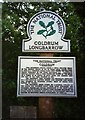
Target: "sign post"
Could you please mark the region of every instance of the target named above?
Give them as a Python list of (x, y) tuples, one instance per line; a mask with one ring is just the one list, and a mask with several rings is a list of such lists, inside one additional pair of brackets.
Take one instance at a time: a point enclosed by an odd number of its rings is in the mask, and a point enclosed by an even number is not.
[[(48, 118), (46, 119), (50, 118), (53, 118), (54, 104), (53, 98), (51, 97), (39, 97), (39, 118)], [(45, 56), (49, 58), (49, 57), (53, 57), (54, 53), (40, 53), (40, 56)]]
[(75, 97), (77, 96), (76, 87), (76, 78), (75, 61), (75, 57), (53, 57), (55, 51), (56, 52), (70, 52), (70, 40), (68, 40), (64, 39), (65, 34), (66, 30), (65, 24), (62, 18), (57, 14), (51, 11), (41, 11), (34, 15), (29, 21), (27, 25), (27, 33), (29, 38), (28, 39), (24, 39), (22, 43), (22, 51), (25, 52), (41, 52), (39, 57), (21, 56), (18, 57), (18, 80), (17, 85), (18, 83), (17, 92), (17, 96), (24, 96), (22, 97), (28, 96), (39, 97), (39, 118), (53, 118), (53, 98), (51, 97)]

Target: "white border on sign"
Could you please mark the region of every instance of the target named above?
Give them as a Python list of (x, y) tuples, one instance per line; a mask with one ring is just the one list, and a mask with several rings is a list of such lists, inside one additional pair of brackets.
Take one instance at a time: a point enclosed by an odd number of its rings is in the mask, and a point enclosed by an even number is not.
[[(17, 96), (20, 97), (44, 97), (42, 96), (51, 97), (77, 97), (77, 89), (76, 84), (77, 86), (76, 81), (76, 66), (75, 57), (48, 57), (50, 58), (46, 57), (38, 57), (24, 56), (19, 56), (18, 59), (18, 74), (17, 87)], [(32, 94), (34, 93), (30, 94), (31, 93), (27, 94), (22, 94), (24, 95), (20, 94), (20, 73), (21, 63), (21, 59), (50, 59), (48, 60), (53, 59), (66, 59), (71, 60), (72, 58), (73, 64), (73, 70), (74, 74), (73, 72), (74, 82), (74, 94), (67, 95), (69, 94), (65, 95), (59, 95), (55, 94), (57, 95), (53, 95), (51, 94), (52, 95), (48, 94), (47, 95), (45, 94), (40, 93), (42, 94), (38, 93), (40, 94), (36, 93)]]
[[(66, 28), (65, 24), (63, 20), (57, 13), (50, 11), (42, 11), (37, 13), (33, 16), (32, 16), (27, 25), (27, 31), (28, 39), (23, 39), (22, 42), (22, 52), (70, 52), (70, 40), (64, 39), (64, 37), (66, 32)], [(66, 42), (67, 44), (67, 46), (66, 50), (30, 50), (25, 47), (25, 46), (27, 43), (25, 42), (30, 42), (28, 41), (32, 40), (32, 37), (30, 33), (29, 28), (31, 22), (34, 18), (40, 14), (42, 13), (50, 13), (58, 17), (61, 22), (62, 22), (63, 28), (63, 33), (60, 40)]]

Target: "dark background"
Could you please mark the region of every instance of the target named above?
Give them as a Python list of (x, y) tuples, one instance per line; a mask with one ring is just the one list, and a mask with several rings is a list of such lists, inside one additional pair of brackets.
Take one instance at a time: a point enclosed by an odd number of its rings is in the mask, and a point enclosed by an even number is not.
[(20, 2), (22, 3), (16, 2), (11, 3), (6, 2), (8, 3), (3, 3), (2, 8), (2, 65), (3, 67), (2, 71), (2, 75), (3, 81), (2, 79), (3, 85), (2, 100), (3, 104), (2, 108), (3, 118), (5, 120), (9, 118), (10, 112), (10, 106), (16, 105), (19, 106), (29, 106), (33, 105), (37, 107), (38, 107), (38, 98), (30, 97), (17, 97), (17, 76), (18, 56), (22, 55), (37, 56), (41, 53), (22, 53), (21, 49), (22, 47), (22, 40), (26, 38), (28, 38), (26, 31), (26, 26), (29, 20), (35, 13), (39, 12), (40, 8), (40, 7), (44, 7), (46, 10), (50, 10), (55, 12), (59, 14), (63, 19), (65, 22), (67, 30), (66, 32), (65, 39), (70, 39), (71, 41), (71, 52), (69, 53), (54, 53), (54, 56), (72, 56), (76, 57), (76, 65), (77, 93), (78, 94), (77, 98), (56, 98), (58, 97), (53, 98), (54, 100), (54, 118), (67, 118), (84, 119), (85, 117), (85, 99), (84, 101), (85, 95), (85, 26), (84, 28), (85, 22), (85, 6), (83, 2), (81, 3), (64, 3), (66, 2), (60, 3), (56, 3), (51, 2), (47, 3), (41, 2), (43, 3), (31, 2), (28, 3), (24, 2)]

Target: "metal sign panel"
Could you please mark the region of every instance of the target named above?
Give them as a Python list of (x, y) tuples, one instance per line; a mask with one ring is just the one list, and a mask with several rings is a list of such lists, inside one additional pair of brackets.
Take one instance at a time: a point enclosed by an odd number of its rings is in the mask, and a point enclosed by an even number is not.
[(62, 18), (57, 14), (53, 12), (49, 11), (43, 11), (39, 12), (32, 17), (29, 21), (27, 25), (27, 34), (29, 38), (28, 39), (24, 39), (22, 45), (22, 51), (25, 52), (70, 52), (70, 40), (68, 40), (64, 39), (65, 34), (66, 30), (66, 27), (64, 22)]
[(73, 97), (77, 96), (76, 89), (76, 78), (75, 61), (75, 57), (41, 57), (33, 57), (23, 56), (19, 56), (18, 59), (18, 77), (17, 94), (19, 96), (50, 96)]

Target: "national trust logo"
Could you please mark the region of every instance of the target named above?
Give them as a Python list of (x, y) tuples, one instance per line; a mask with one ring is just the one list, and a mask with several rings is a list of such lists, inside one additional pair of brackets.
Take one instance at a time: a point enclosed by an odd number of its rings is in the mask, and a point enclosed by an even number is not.
[(51, 11), (43, 11), (39, 12), (32, 17), (29, 21), (27, 25), (27, 31), (28, 39), (25, 39), (23, 40), (22, 49), (23, 52), (70, 52), (70, 41), (65, 39), (64, 38), (66, 30), (65, 24), (62, 18), (57, 14)]
[(39, 23), (43, 28), (43, 29), (38, 31), (37, 34), (39, 35), (43, 35), (47, 40), (47, 36), (51, 36), (51, 35), (55, 34), (56, 30), (53, 29), (53, 27), (54, 21), (48, 22), (47, 27), (43, 21), (39, 21)]

